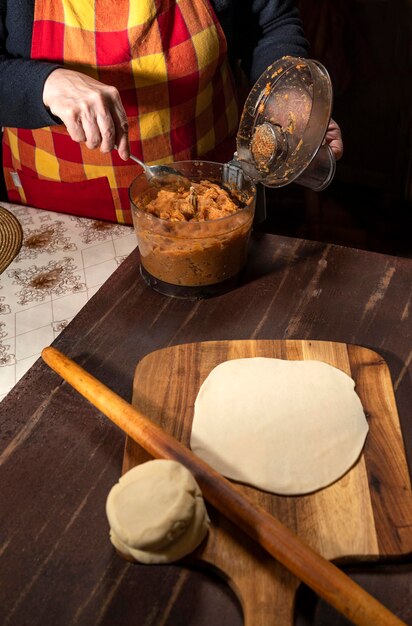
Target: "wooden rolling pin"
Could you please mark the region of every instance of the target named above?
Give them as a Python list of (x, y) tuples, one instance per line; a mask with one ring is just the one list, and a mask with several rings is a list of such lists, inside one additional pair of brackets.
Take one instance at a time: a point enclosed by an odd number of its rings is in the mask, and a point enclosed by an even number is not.
[(70, 359), (51, 346), (42, 350), (42, 357), (48, 365), (104, 414), (155, 458), (174, 459), (187, 467), (195, 477), (206, 500), (246, 533), (301, 580), (337, 610), (359, 626), (397, 626), (405, 624), (334, 565), (303, 542), (299, 537), (266, 511), (246, 497), (236, 487), (164, 430)]

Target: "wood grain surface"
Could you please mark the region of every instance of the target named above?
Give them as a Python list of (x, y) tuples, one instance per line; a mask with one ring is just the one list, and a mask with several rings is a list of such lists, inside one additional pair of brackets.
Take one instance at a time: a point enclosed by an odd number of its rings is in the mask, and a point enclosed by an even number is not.
[[(241, 486), (242, 490), (325, 557), (340, 563), (398, 557), (412, 552), (412, 493), (391, 379), (387, 364), (376, 352), (354, 345), (330, 342), (288, 340), (237, 341), (233, 340), (179, 345), (156, 351), (146, 356), (137, 366), (134, 379), (133, 405), (189, 447), (194, 404), (200, 386), (212, 369), (222, 361), (244, 357), (262, 356), (294, 360), (314, 359), (329, 363), (353, 377), (369, 422), (370, 429), (364, 451), (359, 460), (345, 476), (327, 488), (306, 496), (292, 497), (277, 496), (246, 486)], [(292, 626), (296, 593), (299, 581), (214, 509), (211, 512), (212, 528), (207, 541), (196, 553), (194, 560), (218, 570), (238, 594), (244, 613), (245, 626)], [(146, 460), (148, 456), (133, 440), (127, 437), (123, 471)]]
[[(122, 626), (243, 626), (242, 613), (232, 591), (217, 579), (196, 569), (173, 566), (151, 568), (127, 563), (116, 555), (108, 539), (108, 526), (104, 511), (107, 494), (121, 473), (125, 436), (42, 361), (38, 360), (0, 404), (0, 624), (8, 625), (55, 626), (112, 626), (121, 622)], [(252, 339), (262, 340), (303, 339), (334, 341), (365, 346), (381, 354), (390, 368), (410, 468), (412, 464), (412, 260), (294, 238), (253, 234), (247, 269), (242, 284), (229, 294), (201, 301), (176, 300), (161, 296), (146, 286), (140, 276), (138, 251), (130, 255), (52, 344), (128, 401), (131, 401), (135, 366), (149, 353), (170, 346), (193, 342)], [(410, 554), (403, 563), (365, 564), (349, 568), (351, 576), (401, 618), (412, 626), (412, 559)], [(347, 620), (303, 590), (296, 604), (296, 626), (348, 626)], [(7, 307), (7, 301), (1, 300), (1, 311)], [(399, 528), (400, 535), (409, 530)]]

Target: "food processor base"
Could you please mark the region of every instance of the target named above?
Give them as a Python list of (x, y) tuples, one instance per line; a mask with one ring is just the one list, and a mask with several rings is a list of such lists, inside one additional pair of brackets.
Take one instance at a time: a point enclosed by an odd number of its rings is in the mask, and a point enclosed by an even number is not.
[(176, 285), (165, 282), (155, 277), (146, 270), (143, 265), (140, 265), (140, 272), (146, 284), (156, 291), (166, 296), (184, 299), (190, 299), (195, 300), (208, 298), (224, 294), (232, 290), (240, 284), (243, 273), (243, 270), (234, 276), (221, 282), (209, 285), (193, 286)]

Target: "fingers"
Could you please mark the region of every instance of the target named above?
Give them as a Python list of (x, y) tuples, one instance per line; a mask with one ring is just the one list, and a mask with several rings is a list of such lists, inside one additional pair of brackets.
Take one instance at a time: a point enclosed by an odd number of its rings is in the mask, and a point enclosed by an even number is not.
[(95, 149), (99, 147), (101, 148), (102, 142), (102, 137), (100, 129), (98, 123), (97, 118), (93, 113), (88, 115), (84, 114), (81, 119), (81, 121), (86, 139), (86, 146), (90, 149)]
[(331, 118), (327, 131), (325, 138), (331, 149), (334, 155), (336, 160), (338, 160), (342, 157), (343, 153), (343, 143), (340, 128), (338, 124)]
[(95, 101), (92, 105), (88, 107), (82, 118), (83, 129), (86, 137), (86, 144), (88, 148), (95, 149), (99, 147), (102, 153), (107, 153), (113, 150), (117, 143), (119, 155), (126, 161), (129, 157), (128, 128), (127, 117), (120, 98), (119, 92), (114, 87), (107, 87), (104, 93), (97, 94)]
[(331, 149), (334, 155), (336, 160), (338, 160), (342, 157), (343, 153), (343, 144), (341, 140), (337, 139), (332, 139), (332, 140), (328, 142)]
[(117, 99), (114, 104), (113, 117), (115, 128), (115, 139), (114, 143), (117, 147), (119, 155), (123, 160), (127, 160), (130, 155), (130, 151), (128, 131), (128, 124), (127, 117), (119, 96), (118, 102)]
[(120, 156), (123, 160), (129, 159), (128, 120), (119, 93), (115, 87), (107, 87), (105, 94), (105, 98), (102, 103), (104, 108), (97, 117), (97, 122), (101, 137), (100, 151), (104, 152), (108, 152), (114, 149), (116, 145)]
[(85, 142), (88, 149), (95, 149), (100, 148), (101, 152), (106, 153), (114, 149), (117, 143), (120, 157), (125, 160), (129, 158), (129, 146), (127, 117), (118, 91), (115, 87), (107, 85), (79, 72), (58, 68), (51, 73), (45, 81), (43, 93), (43, 101), (53, 114), (60, 118), (65, 125), (71, 138), (77, 142)]
[(130, 155), (130, 149), (128, 133), (123, 131), (118, 144), (118, 152), (120, 157), (125, 161), (129, 159)]
[(73, 115), (67, 117), (66, 121), (62, 120), (65, 124), (68, 132), (71, 138), (72, 139), (77, 142), (86, 142), (86, 136), (82, 124), (81, 119)]

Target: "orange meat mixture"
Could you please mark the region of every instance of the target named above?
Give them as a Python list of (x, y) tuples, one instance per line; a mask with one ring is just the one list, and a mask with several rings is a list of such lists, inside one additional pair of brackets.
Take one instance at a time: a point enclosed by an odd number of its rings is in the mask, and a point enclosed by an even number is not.
[(191, 184), (190, 189), (180, 188), (176, 189), (164, 188), (159, 191), (156, 197), (146, 204), (144, 208), (146, 212), (154, 215), (162, 219), (174, 221), (202, 221), (219, 219), (239, 211), (241, 207), (239, 203), (231, 196), (229, 192), (217, 184), (207, 180), (203, 180), (198, 183), (194, 182)]

